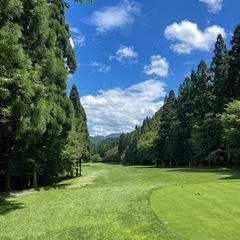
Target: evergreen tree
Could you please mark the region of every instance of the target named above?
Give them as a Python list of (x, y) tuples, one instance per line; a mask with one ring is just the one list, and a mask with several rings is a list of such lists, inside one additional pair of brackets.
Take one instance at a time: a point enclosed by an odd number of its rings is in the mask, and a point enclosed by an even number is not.
[(126, 143), (126, 137), (125, 133), (122, 133), (119, 138), (118, 149), (119, 154), (122, 155), (127, 146)]
[[(22, 3), (13, 1), (1, 1), (0, 5), (1, 12), (0, 27), (0, 101), (0, 160), (0, 165), (1, 169), (0, 174), (1, 182), (4, 183), (0, 187), (5, 189), (10, 190), (10, 177), (14, 172), (15, 163), (14, 160), (14, 152), (18, 152), (18, 149), (14, 147), (15, 142), (23, 138), (23, 136), (30, 126), (31, 99), (33, 95), (33, 82), (35, 77), (35, 73), (32, 68), (30, 59), (25, 52), (21, 43), (22, 36), (21, 28), (18, 23), (23, 10)], [(23, 145), (25, 144), (23, 140)]]
[(193, 119), (192, 125), (191, 142), (196, 161), (196, 165), (204, 164), (207, 156), (211, 153), (212, 149), (211, 145), (214, 145), (213, 141), (214, 137), (210, 133), (210, 129), (208, 124), (209, 120), (209, 116), (215, 116), (213, 115), (209, 114), (213, 112), (213, 108), (214, 96), (213, 97), (210, 81), (210, 72), (205, 62), (201, 60), (198, 66), (194, 80), (193, 84), (194, 90), (194, 94), (192, 99), (193, 103), (194, 114)]
[[(160, 122), (158, 134), (158, 138), (156, 142), (157, 145), (156, 145), (158, 153), (157, 166), (159, 166), (163, 164), (167, 166), (171, 164), (175, 161), (173, 156), (174, 154), (175, 157), (175, 152), (174, 152), (176, 149), (171, 146), (170, 147), (171, 142), (175, 136), (169, 134), (171, 133), (169, 132), (173, 133), (173, 130), (176, 119), (176, 98), (175, 94), (173, 90), (171, 90), (165, 100), (165, 102), (162, 108), (162, 114)], [(169, 151), (173, 151), (173, 155), (172, 156)]]
[(156, 151), (155, 144), (157, 137), (159, 122), (159, 118), (155, 116), (151, 117), (153, 118), (148, 117), (144, 119), (142, 127), (140, 129), (140, 134), (139, 139), (137, 144), (138, 152), (137, 150), (138, 156), (138, 160), (140, 165), (152, 165), (156, 163), (157, 155)]
[(240, 24), (235, 28), (231, 42), (232, 47), (229, 53), (230, 55), (230, 60), (229, 79), (229, 84), (231, 87), (230, 96), (232, 99), (232, 100), (240, 98), (240, 70), (239, 72), (240, 66)]
[(128, 165), (137, 165), (139, 164), (138, 157), (138, 150), (137, 146), (139, 138), (140, 133), (140, 129), (136, 126), (134, 131), (129, 135), (129, 138), (128, 143), (123, 155), (123, 164)]
[(214, 56), (212, 60), (211, 67), (212, 78), (213, 86), (213, 93), (215, 97), (214, 104), (214, 111), (217, 113), (222, 113), (224, 109), (224, 106), (232, 96), (228, 94), (231, 93), (232, 83), (228, 80), (229, 68), (229, 56), (228, 51), (224, 42), (223, 36), (219, 34), (217, 38), (217, 39), (214, 50)]
[(239, 139), (240, 133), (240, 128), (239, 124), (240, 118), (240, 101), (234, 100), (236, 101), (230, 102), (227, 106), (226, 111), (222, 114), (221, 119), (221, 120), (223, 127), (223, 133), (222, 131), (224, 143), (226, 144), (227, 148), (228, 159), (227, 160), (227, 167), (229, 167), (232, 165), (239, 166), (240, 160), (239, 162), (240, 156), (240, 143)]
[(87, 121), (85, 112), (81, 104), (80, 99), (80, 97), (76, 86), (75, 83), (72, 87), (69, 97), (70, 100), (72, 104), (74, 111), (74, 116), (72, 124), (72, 129), (69, 136), (67, 140), (67, 144), (65, 145), (65, 149), (62, 154), (62, 158), (63, 158), (67, 167), (67, 171), (72, 175), (73, 169), (76, 165), (76, 163), (88, 162), (90, 159), (90, 144), (88, 131), (87, 126)]
[(193, 81), (195, 77), (195, 71), (192, 71), (191, 76), (185, 78), (184, 82), (180, 85), (179, 90), (177, 105), (178, 105), (177, 112), (177, 117), (179, 121), (179, 153), (178, 160), (180, 163), (180, 165), (188, 165), (192, 166), (193, 164), (193, 155), (190, 143), (191, 134), (193, 121), (193, 111), (194, 113), (193, 104), (193, 100), (192, 102), (194, 92), (193, 89)]

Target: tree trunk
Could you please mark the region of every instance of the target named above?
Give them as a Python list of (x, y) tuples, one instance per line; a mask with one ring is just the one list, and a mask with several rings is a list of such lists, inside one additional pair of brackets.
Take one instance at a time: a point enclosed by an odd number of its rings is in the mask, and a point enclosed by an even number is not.
[(6, 179), (5, 185), (6, 191), (11, 191), (11, 187), (10, 170), (10, 138), (8, 136), (4, 136), (3, 139), (3, 158), (4, 166), (4, 170), (6, 174), (5, 180)]
[(231, 154), (227, 153), (227, 168), (231, 167), (230, 166), (230, 155)]
[(7, 175), (6, 180), (6, 191), (9, 192), (11, 191), (11, 182), (10, 175)]
[(76, 177), (78, 177), (78, 167), (76, 167)]
[(82, 161), (80, 160), (79, 168), (80, 166), (79, 172), (79, 176), (83, 175), (82, 174)]
[(36, 169), (34, 169), (33, 176), (33, 188), (38, 188), (37, 179), (37, 173)]

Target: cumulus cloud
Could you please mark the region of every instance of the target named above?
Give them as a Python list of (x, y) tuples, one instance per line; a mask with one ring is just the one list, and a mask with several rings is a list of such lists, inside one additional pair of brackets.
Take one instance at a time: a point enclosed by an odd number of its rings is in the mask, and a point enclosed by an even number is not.
[(166, 59), (167, 58), (160, 56), (162, 55), (154, 55), (152, 56), (151, 57), (151, 61), (150, 65), (145, 65), (143, 71), (143, 72), (148, 75), (156, 75), (160, 77), (166, 77), (168, 74), (169, 64)]
[(184, 21), (167, 26), (164, 33), (165, 33), (165, 37), (169, 40), (173, 41), (177, 41), (177, 43), (173, 43), (170, 47), (173, 51), (178, 53), (179, 54), (188, 54), (197, 49), (199, 50), (208, 51), (211, 49), (216, 41), (217, 35), (221, 34), (225, 39), (226, 35), (224, 28), (214, 25), (208, 27), (203, 31), (201, 31), (198, 27), (196, 23), (193, 23), (187, 20), (184, 20)]
[(135, 20), (135, 17), (140, 14), (141, 11), (140, 4), (134, 1), (130, 0), (122, 0), (118, 5), (105, 7), (98, 11), (94, 11), (90, 17), (86, 19), (85, 18), (85, 23), (95, 26), (98, 33), (102, 34), (106, 34), (106, 33), (117, 29), (121, 29), (125, 27), (133, 24)]
[(119, 133), (132, 131), (136, 125), (140, 125), (146, 116), (152, 116), (162, 105), (165, 94), (165, 83), (161, 81), (153, 79), (150, 79), (127, 88), (115, 88), (105, 91), (101, 90), (97, 96), (89, 95), (81, 97), (81, 101), (87, 115), (89, 131), (91, 135), (106, 135), (117, 132)]
[(111, 66), (107, 65), (104, 64), (96, 61), (90, 61), (92, 62), (88, 65), (90, 66), (97, 69), (98, 71), (105, 74), (109, 72), (111, 70)]
[(207, 4), (208, 10), (211, 13), (216, 13), (220, 11), (222, 7), (222, 0), (199, 0), (199, 2), (202, 2)]
[(117, 51), (115, 56), (109, 56), (110, 61), (111, 60), (114, 59), (122, 63), (128, 62), (131, 63), (137, 63), (137, 61), (136, 59), (138, 55), (137, 51), (136, 53), (133, 47), (121, 46)]
[(71, 33), (70, 42), (73, 48), (76, 46), (84, 46), (85, 44), (85, 37), (81, 32), (79, 29), (71, 27), (70, 30)]

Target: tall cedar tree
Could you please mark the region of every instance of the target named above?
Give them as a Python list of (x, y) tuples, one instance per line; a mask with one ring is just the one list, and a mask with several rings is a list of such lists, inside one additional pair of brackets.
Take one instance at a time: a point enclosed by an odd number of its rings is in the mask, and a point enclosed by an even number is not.
[(81, 104), (80, 99), (80, 97), (76, 86), (75, 83), (72, 87), (69, 97), (72, 103), (74, 110), (73, 127), (68, 139), (67, 144), (65, 148), (65, 153), (70, 153), (69, 156), (71, 156), (71, 160), (73, 167), (76, 162), (76, 161), (81, 162), (88, 162), (90, 159), (90, 146), (89, 135), (87, 125), (87, 120), (86, 115), (84, 109)]
[(217, 41), (216, 41), (214, 50), (214, 54), (211, 65), (212, 80), (213, 86), (213, 93), (215, 97), (214, 104), (214, 111), (217, 113), (222, 113), (224, 109), (224, 105), (228, 102), (230, 98), (229, 94), (231, 91), (232, 85), (228, 78), (229, 70), (229, 54), (223, 38), (221, 34), (220, 33), (217, 37)]
[(193, 110), (194, 112), (192, 99), (193, 89), (193, 80), (195, 75), (195, 71), (192, 71), (190, 77), (186, 77), (184, 81), (180, 86), (179, 89), (177, 105), (178, 105), (177, 110), (177, 115), (179, 122), (179, 155), (177, 158), (179, 159), (180, 165), (184, 166), (188, 165), (193, 166), (193, 154), (190, 143), (191, 134), (193, 119)]
[(17, 150), (14, 146), (14, 141), (21, 139), (25, 132), (28, 131), (30, 124), (30, 119), (31, 99), (33, 95), (33, 81), (35, 77), (35, 73), (32, 69), (31, 62), (28, 56), (24, 51), (21, 41), (23, 35), (21, 31), (21, 27), (18, 23), (23, 12), (23, 6), (21, 2), (11, 0), (9, 1), (0, 1), (0, 13), (1, 17), (0, 22), (0, 101), (0, 171), (0, 189), (10, 190), (10, 185), (11, 175), (16, 173), (13, 151)]
[(64, 171), (63, 166), (60, 160), (60, 155), (71, 127), (72, 117), (72, 105), (65, 93), (66, 87), (66, 80), (69, 73), (73, 73), (76, 67), (76, 63), (74, 59), (74, 54), (69, 41), (70, 35), (68, 25), (66, 25), (64, 15), (64, 5), (61, 0), (22, 0), (18, 1), (11, 0), (0, 2), (1, 17), (0, 22), (1, 27), (0, 32), (1, 38), (0, 42), (1, 66), (0, 84), (1, 98), (1, 119), (0, 123), (1, 161), (0, 165), (1, 169), (1, 189), (5, 188), (10, 189), (10, 179), (13, 187), (22, 188), (31, 186), (31, 179), (33, 174), (35, 177), (34, 185), (37, 186), (36, 175), (40, 176), (40, 182), (45, 183), (50, 182), (60, 173)]
[(159, 118), (156, 116), (151, 117), (153, 118), (148, 117), (144, 120), (142, 125), (140, 128), (140, 134), (137, 146), (138, 150), (138, 158), (139, 164), (144, 165), (152, 165), (156, 163), (157, 156), (156, 152), (155, 143), (157, 139), (157, 133), (158, 133), (157, 129), (159, 125)]
[[(162, 108), (162, 114), (160, 122), (158, 135), (158, 139), (156, 143), (157, 151), (158, 153), (157, 166), (159, 166), (163, 164), (166, 165), (175, 164), (173, 156), (170, 153), (171, 150), (169, 149), (170, 145), (166, 145), (171, 142), (171, 144), (175, 144), (175, 140), (173, 143), (172, 141), (174, 137), (174, 136), (170, 134), (173, 134), (175, 126), (174, 126), (176, 122), (176, 98), (175, 94), (173, 90), (171, 90), (165, 100), (165, 102)], [(173, 150), (173, 154), (175, 157), (175, 151), (178, 149), (174, 148)]]
[(232, 47), (229, 53), (230, 55), (230, 60), (229, 79), (231, 87), (230, 95), (233, 101), (235, 99), (240, 99), (240, 24), (235, 28), (231, 42)]

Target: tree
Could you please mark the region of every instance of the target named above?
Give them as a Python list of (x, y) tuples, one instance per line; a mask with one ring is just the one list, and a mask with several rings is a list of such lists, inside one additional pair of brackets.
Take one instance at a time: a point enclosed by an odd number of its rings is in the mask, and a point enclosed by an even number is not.
[(231, 86), (230, 97), (231, 95), (232, 100), (240, 98), (240, 71), (239, 73), (240, 65), (240, 24), (235, 28), (231, 42), (232, 47), (229, 53), (230, 57), (230, 61), (229, 78), (230, 83), (229, 83)]
[(88, 131), (87, 126), (87, 120), (86, 115), (84, 109), (81, 104), (80, 99), (80, 97), (76, 86), (75, 83), (72, 87), (69, 97), (70, 100), (72, 104), (74, 111), (74, 117), (72, 120), (72, 129), (67, 140), (62, 156), (65, 162), (66, 166), (68, 166), (66, 170), (72, 175), (73, 175), (73, 168), (76, 167), (76, 163), (80, 163), (80, 168), (82, 161), (87, 163), (90, 159), (90, 144)]
[(192, 127), (192, 126), (194, 119), (193, 97), (194, 95), (193, 83), (196, 74), (193, 70), (190, 76), (191, 77), (186, 77), (183, 83), (180, 85), (179, 90), (177, 104), (177, 117), (179, 121), (179, 143), (178, 147), (179, 151), (178, 160), (182, 166), (187, 165), (193, 166), (193, 154), (190, 142)]
[[(194, 155), (195, 155), (196, 165), (204, 164), (205, 158), (209, 153), (206, 149), (209, 149), (209, 141), (205, 141), (206, 137), (201, 137), (202, 132), (207, 132), (206, 136), (210, 135), (209, 134), (209, 130), (207, 124), (204, 124), (208, 113), (213, 111), (213, 104), (214, 96), (212, 95), (210, 81), (210, 73), (209, 69), (206, 64), (202, 59), (199, 64), (195, 75), (192, 76), (193, 84), (193, 94), (192, 98), (193, 104), (193, 116), (191, 136), (190, 140)], [(206, 128), (205, 130), (204, 125)]]
[(214, 52), (214, 56), (212, 60), (211, 67), (212, 78), (213, 88), (212, 86), (214, 96), (215, 96), (214, 106), (214, 111), (217, 113), (222, 113), (224, 109), (224, 105), (231, 99), (231, 92), (232, 92), (231, 88), (233, 87), (231, 81), (230, 82), (228, 78), (229, 70), (229, 54), (221, 34), (217, 35), (217, 40), (215, 44)]
[(10, 191), (10, 178), (14, 171), (13, 152), (19, 150), (13, 148), (14, 142), (22, 137), (29, 128), (30, 124), (31, 101), (33, 94), (33, 82), (36, 75), (31, 65), (31, 61), (25, 52), (20, 40), (22, 39), (21, 27), (15, 22), (18, 22), (23, 11), (22, 4), (21, 2), (9, 1), (5, 2), (1, 0), (0, 5), (1, 16), (3, 16), (0, 21), (0, 83), (0, 144), (1, 142), (0, 154), (1, 164), (0, 162), (1, 171), (0, 175), (3, 185), (0, 187)]
[(128, 165), (137, 165), (139, 164), (138, 157), (138, 153), (137, 155), (138, 150), (137, 145), (139, 138), (139, 127), (136, 126), (134, 131), (129, 135), (129, 141), (123, 155), (123, 164)]
[(173, 129), (176, 119), (176, 98), (175, 94), (173, 90), (171, 90), (165, 100), (165, 102), (162, 108), (162, 113), (160, 121), (159, 129), (158, 133), (157, 146), (158, 155), (157, 166), (159, 166), (162, 164), (167, 165), (165, 166), (172, 164), (174, 165), (174, 158), (171, 154), (170, 156), (170, 151), (175, 151), (176, 149), (172, 146), (170, 146), (170, 143), (175, 136), (174, 135), (170, 135), (170, 132), (173, 133)]
[(156, 163), (157, 155), (155, 146), (155, 142), (157, 138), (158, 129), (159, 123), (159, 118), (155, 116), (151, 117), (153, 118), (148, 117), (144, 120), (142, 125), (140, 129), (140, 134), (139, 139), (137, 144), (138, 152), (137, 150), (139, 164), (142, 165), (152, 165)]
[(28, 1), (23, 0), (24, 12), (21, 19), (21, 24), (23, 31), (24, 38), (22, 40), (25, 52), (30, 56), (34, 68), (38, 70), (38, 79), (35, 83), (36, 90), (33, 101), (38, 108), (34, 108), (33, 121), (36, 123), (37, 115), (45, 109), (41, 123), (43, 131), (38, 132), (33, 136), (34, 138), (28, 148), (28, 152), (31, 152), (31, 157), (35, 162), (34, 166), (38, 166), (39, 183), (50, 183), (58, 174), (64, 172), (63, 162), (59, 161), (61, 152), (71, 127), (72, 112), (69, 100), (65, 93), (66, 87), (66, 82), (68, 74), (74, 72), (76, 65), (74, 58), (74, 54), (69, 41), (69, 30), (64, 17), (64, 7), (61, 2), (57, 0), (51, 1), (50, 6), (46, 0), (41, 0), (37, 1), (33, 0)]
[(221, 120), (223, 127), (223, 132), (222, 132), (224, 143), (225, 143), (227, 147), (228, 159), (227, 165), (229, 168), (231, 164), (230, 159), (232, 159), (233, 160), (235, 165), (239, 165), (240, 153), (240, 143), (239, 139), (240, 133), (240, 124), (239, 126), (240, 118), (240, 101), (234, 100), (236, 101), (231, 102), (227, 104), (226, 111), (222, 114), (221, 119)]
[(120, 155), (118, 151), (118, 146), (115, 147), (111, 149), (106, 152), (105, 153), (105, 157), (104, 162), (110, 162), (119, 163), (121, 160)]

